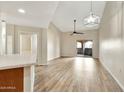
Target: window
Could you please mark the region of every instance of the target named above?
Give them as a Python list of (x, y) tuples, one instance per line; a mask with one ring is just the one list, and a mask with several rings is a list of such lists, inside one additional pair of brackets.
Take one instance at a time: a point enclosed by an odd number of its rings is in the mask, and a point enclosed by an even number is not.
[(87, 41), (85, 44), (84, 48), (92, 48), (93, 44), (93, 42), (91, 41)]
[(82, 43), (81, 42), (77, 42), (77, 48), (82, 48)]

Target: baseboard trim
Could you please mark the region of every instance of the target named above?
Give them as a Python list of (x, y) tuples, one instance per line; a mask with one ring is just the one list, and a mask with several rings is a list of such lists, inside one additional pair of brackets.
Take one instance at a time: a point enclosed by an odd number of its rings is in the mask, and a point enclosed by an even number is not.
[(77, 56), (61, 56), (61, 58), (66, 58), (75, 57)]
[(124, 93), (124, 87), (120, 82), (115, 76), (113, 73), (112, 75), (112, 73), (108, 67), (107, 66), (106, 67), (104, 63), (100, 61), (103, 66), (110, 74), (118, 84)]
[[(71, 58), (71, 57), (80, 57), (80, 56), (61, 56), (60, 58)], [(92, 55), (91, 58), (98, 59), (99, 60), (99, 57), (93, 57)], [(81, 56), (81, 57), (83, 57)], [(86, 58), (87, 58), (87, 57)]]
[(54, 58), (50, 60), (48, 60), (48, 62), (51, 61), (61, 58), (62, 57), (58, 57)]
[(40, 64), (36, 64), (36, 66), (45, 66), (49, 64), (47, 63), (42, 64), (44, 63), (42, 63)]

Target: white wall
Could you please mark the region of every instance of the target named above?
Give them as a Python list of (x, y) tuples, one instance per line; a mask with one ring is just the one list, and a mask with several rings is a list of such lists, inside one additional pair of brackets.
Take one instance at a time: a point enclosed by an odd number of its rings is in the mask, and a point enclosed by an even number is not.
[[(7, 39), (8, 40), (9, 35), (12, 39), (12, 45), (11, 43), (12, 50), (12, 54), (13, 54), (15, 50), (14, 49), (14, 25), (8, 24), (6, 26)], [(7, 43), (7, 47), (9, 47), (10, 43), (9, 46)]]
[[(2, 22), (0, 22), (0, 44), (2, 44)], [(2, 46), (0, 46), (0, 56), (2, 53)]]
[(99, 53), (98, 49), (99, 51), (99, 47), (98, 44), (99, 46), (98, 41), (98, 31), (97, 30), (94, 30), (90, 31), (80, 31), (86, 34), (80, 35), (75, 35), (71, 36), (70, 33), (64, 32), (62, 33), (61, 38), (61, 56), (76, 56), (77, 54), (76, 45), (76, 41), (79, 40), (93, 40), (93, 56), (94, 58), (98, 58), (99, 56), (98, 52)]
[(121, 14), (124, 13), (124, 4), (122, 9), (122, 2), (107, 2), (107, 3), (104, 13), (101, 25), (99, 32), (99, 36), (100, 40), (99, 42), (100, 50), (100, 60), (112, 75), (117, 81), (124, 90), (124, 15)]
[[(37, 56), (38, 60), (37, 58), (38, 62), (36, 63), (41, 64), (46, 64), (47, 62), (48, 61), (44, 60), (44, 56), (46, 56), (44, 50), (45, 52), (45, 48), (43, 46), (45, 45), (44, 41), (45, 43), (45, 40), (43, 36), (45, 36), (45, 34), (43, 32), (46, 32), (46, 30), (44, 29), (32, 27), (22, 26), (15, 25), (11, 24), (7, 24), (7, 35), (12, 35), (13, 41), (12, 48), (13, 46), (13, 54), (19, 54), (20, 50), (20, 44), (19, 46), (20, 43), (20, 39), (19, 41), (20, 37), (19, 37), (21, 33), (30, 33), (31, 34), (32, 33), (37, 34), (37, 38), (38, 42), (37, 40), (38, 44), (37, 42), (38, 46), (37, 44), (38, 49), (37, 47), (38, 51), (37, 49), (38, 53), (37, 51)], [(42, 36), (42, 32), (43, 34)]]
[(60, 41), (61, 35), (60, 37), (61, 33), (60, 30), (56, 27), (54, 26), (56, 25), (50, 24), (47, 32), (47, 49), (48, 61), (56, 58), (60, 57)]
[(41, 45), (42, 49), (41, 51), (43, 52), (41, 52), (42, 54), (42, 59), (41, 57), (42, 62), (41, 65), (47, 65), (47, 58), (48, 60), (47, 53), (47, 29), (43, 30), (42, 33), (41, 39), (43, 40), (40, 41), (42, 46)]

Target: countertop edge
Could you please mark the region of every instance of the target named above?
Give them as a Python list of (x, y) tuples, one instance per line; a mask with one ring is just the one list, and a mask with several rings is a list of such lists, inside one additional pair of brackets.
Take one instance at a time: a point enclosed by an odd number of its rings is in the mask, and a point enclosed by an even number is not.
[(0, 70), (4, 70), (17, 68), (26, 67), (34, 65), (36, 65), (36, 63), (30, 63), (28, 64), (23, 64), (10, 66), (0, 67)]

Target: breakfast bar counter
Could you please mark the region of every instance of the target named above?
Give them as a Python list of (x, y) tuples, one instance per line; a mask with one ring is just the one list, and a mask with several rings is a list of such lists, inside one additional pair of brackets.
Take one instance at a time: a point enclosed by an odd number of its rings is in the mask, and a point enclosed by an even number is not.
[(17, 92), (17, 91), (21, 92), (25, 91), (23, 92), (32, 92), (33, 90), (34, 83), (35, 71), (36, 57), (32, 55), (20, 55), (16, 54), (18, 55), (10, 55), (0, 56), (0, 91), (13, 91)]

